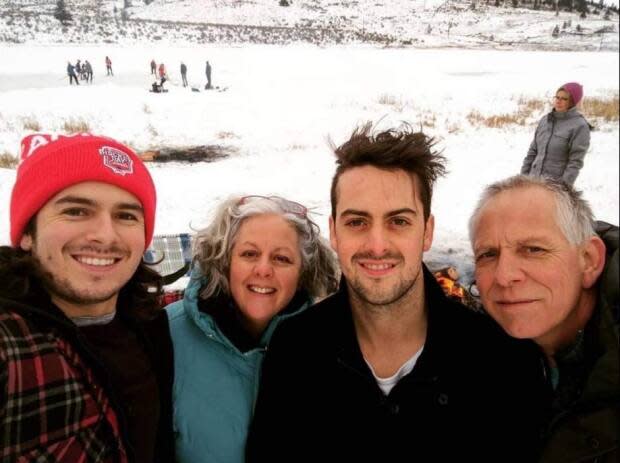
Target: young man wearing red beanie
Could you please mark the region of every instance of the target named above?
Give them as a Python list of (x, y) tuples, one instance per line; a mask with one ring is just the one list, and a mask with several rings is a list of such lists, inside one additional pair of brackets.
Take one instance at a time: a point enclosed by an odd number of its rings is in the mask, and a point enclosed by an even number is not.
[(171, 412), (172, 352), (165, 313), (157, 310), (161, 287), (161, 277), (142, 263), (142, 256), (153, 235), (156, 201), (154, 184), (146, 167), (131, 149), (111, 139), (87, 134), (64, 136), (34, 134), (22, 140), (21, 160), (12, 192), (10, 210), (11, 246), (0, 246), (0, 440), (0, 461), (173, 462)]

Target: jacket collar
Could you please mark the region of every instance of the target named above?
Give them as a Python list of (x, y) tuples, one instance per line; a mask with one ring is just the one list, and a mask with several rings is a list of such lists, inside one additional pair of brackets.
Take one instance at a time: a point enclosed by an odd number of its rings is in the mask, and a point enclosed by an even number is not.
[[(182, 302), (184, 311), (196, 326), (208, 336), (215, 339), (231, 348), (241, 352), (238, 348), (226, 335), (219, 326), (213, 315), (208, 311), (200, 310), (200, 294), (201, 290), (207, 283), (207, 278), (203, 275), (198, 266), (194, 266), (191, 275), (189, 283), (185, 290)], [(262, 349), (267, 345), (275, 329), (281, 321), (294, 315), (304, 310), (312, 304), (311, 298), (306, 293), (298, 293), (287, 307), (273, 318), (265, 330), (257, 344), (257, 348)], [(220, 301), (226, 301), (227, 307), (234, 308), (227, 297), (220, 297), (212, 298), (214, 303), (223, 303)]]
[(566, 120), (581, 116), (582, 115), (578, 112), (577, 107), (574, 106), (565, 112), (558, 112), (553, 109), (550, 114), (555, 120)]
[(35, 317), (64, 327), (68, 329), (76, 329), (76, 325), (52, 302), (49, 295), (38, 282), (33, 282), (28, 295), (22, 300), (18, 300), (0, 297), (0, 307), (10, 310), (14, 310), (29, 316)]
[[(450, 355), (447, 348), (450, 344), (450, 315), (452, 302), (448, 300), (427, 267), (423, 263), (423, 271), (428, 321), (427, 336), (424, 349), (412, 373), (417, 381), (437, 381), (442, 372), (443, 366), (449, 364), (448, 360)], [(372, 374), (365, 362), (358, 343), (353, 322), (347, 284), (343, 276), (338, 292), (320, 304), (329, 304), (330, 318), (329, 322), (331, 326), (329, 339), (333, 346), (340, 362), (372, 379)]]

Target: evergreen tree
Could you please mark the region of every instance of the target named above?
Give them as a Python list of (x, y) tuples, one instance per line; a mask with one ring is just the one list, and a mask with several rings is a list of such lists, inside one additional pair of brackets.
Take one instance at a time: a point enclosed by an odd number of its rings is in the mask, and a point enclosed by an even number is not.
[(57, 0), (56, 4), (56, 8), (54, 12), (54, 17), (62, 23), (64, 24), (72, 21), (72, 16), (66, 8), (65, 1), (63, 0)]
[(587, 0), (577, 0), (577, 10), (580, 14), (581, 19), (582, 18), (586, 18), (587, 14), (589, 11), (586, 1)]

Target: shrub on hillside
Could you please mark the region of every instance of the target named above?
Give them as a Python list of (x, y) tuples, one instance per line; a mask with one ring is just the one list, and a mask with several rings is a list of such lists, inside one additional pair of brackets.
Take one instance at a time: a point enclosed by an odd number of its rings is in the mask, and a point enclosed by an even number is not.
[(7, 152), (3, 152), (5, 153), (0, 154), (0, 168), (11, 168), (11, 169), (16, 167), (18, 163), (18, 159), (11, 154)]
[(22, 120), (22, 124), (24, 129), (26, 130), (30, 130), (36, 132), (40, 131), (41, 130), (41, 126), (39, 122), (33, 117), (24, 117)]
[(584, 116), (589, 119), (598, 119), (607, 122), (616, 122), (619, 120), (620, 112), (620, 101), (619, 94), (611, 97), (605, 98), (594, 97), (590, 98), (585, 98), (582, 104)]
[(68, 134), (90, 132), (90, 127), (86, 121), (80, 118), (70, 118), (64, 122), (62, 127), (64, 132)]
[(72, 21), (72, 16), (70, 12), (66, 9), (65, 0), (57, 0), (56, 7), (54, 13), (54, 17), (62, 23), (64, 24)]
[[(540, 117), (543, 113), (551, 110), (551, 103), (543, 99), (526, 99), (522, 97), (518, 101), (518, 107), (516, 112), (491, 115), (483, 115), (477, 110), (470, 111), (466, 118), (472, 126), (482, 126), (490, 128), (500, 128), (511, 125), (517, 125), (524, 126), (529, 124), (533, 117)], [(618, 94), (611, 97), (591, 97), (584, 99), (582, 112), (586, 118), (593, 121), (596, 120), (606, 122), (618, 122), (620, 115), (620, 99)]]

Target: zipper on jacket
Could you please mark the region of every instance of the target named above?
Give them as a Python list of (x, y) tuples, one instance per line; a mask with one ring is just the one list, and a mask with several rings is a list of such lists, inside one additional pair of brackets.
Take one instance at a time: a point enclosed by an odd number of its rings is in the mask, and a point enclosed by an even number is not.
[(556, 122), (555, 116), (552, 116), (552, 123), (551, 132), (547, 141), (545, 148), (544, 156), (542, 160), (542, 163), (540, 167), (540, 171), (542, 172), (544, 167), (544, 163), (545, 163), (548, 152), (548, 147), (553, 136)]

